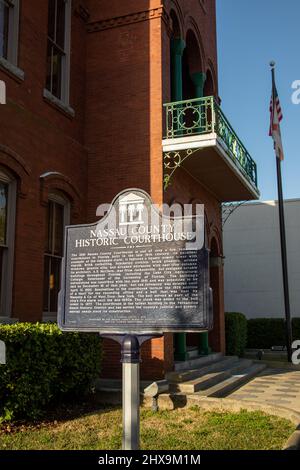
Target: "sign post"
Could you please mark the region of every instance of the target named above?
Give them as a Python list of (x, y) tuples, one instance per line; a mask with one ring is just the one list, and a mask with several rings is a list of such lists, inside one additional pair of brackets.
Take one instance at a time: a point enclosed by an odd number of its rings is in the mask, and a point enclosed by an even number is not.
[(140, 439), (140, 365), (141, 361), (140, 356), (140, 349), (143, 343), (155, 337), (156, 336), (132, 335), (100, 335), (103, 337), (118, 342), (121, 346), (122, 380), (122, 420), (123, 424), (122, 445), (122, 450), (138, 450)]
[(4, 342), (0, 340), (0, 363), (1, 365), (5, 365), (6, 363), (6, 346)]
[(0, 104), (6, 104), (6, 86), (4, 81), (0, 80)]
[(204, 246), (204, 208), (195, 216), (189, 215), (176, 217), (162, 214), (154, 205), (149, 195), (140, 189), (128, 189), (116, 196), (107, 214), (96, 224), (92, 224), (66, 227), (65, 236), (65, 255), (62, 265), (61, 291), (59, 295), (58, 324), (63, 331), (77, 331), (96, 332), (119, 343), (121, 347), (123, 382), (123, 450), (134, 450), (139, 448), (139, 415), (140, 393), (139, 377), (140, 365), (140, 347), (145, 341), (168, 332), (194, 332), (207, 331), (212, 328), (211, 295), (209, 284), (209, 252)]
[(139, 414), (140, 402), (140, 345), (137, 337), (132, 335), (126, 335), (123, 340), (121, 353), (122, 355), (122, 394), (123, 416), (123, 429), (122, 450), (139, 450), (139, 437), (140, 433), (139, 428), (140, 418)]

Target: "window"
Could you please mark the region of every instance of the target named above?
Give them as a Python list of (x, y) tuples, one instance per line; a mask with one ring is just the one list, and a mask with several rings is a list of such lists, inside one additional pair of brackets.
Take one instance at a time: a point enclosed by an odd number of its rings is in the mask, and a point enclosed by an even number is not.
[(48, 203), (47, 212), (47, 218), (45, 242), (44, 269), (44, 302), (43, 309), (45, 315), (56, 314), (57, 310), (57, 305), (58, 295), (60, 288), (60, 273), (64, 247), (64, 228), (69, 222), (69, 205), (67, 201), (60, 196), (56, 195), (52, 195)]
[(5, 58), (7, 58), (8, 44), (8, 32), (9, 14), (10, 4), (5, 0), (0, 0), (0, 55)]
[(47, 69), (46, 88), (53, 96), (67, 104), (69, 100), (69, 79), (70, 57), (70, 40), (71, 18), (71, 0), (49, 0), (48, 9), (48, 33), (47, 56)]
[(0, 291), (2, 291), (2, 276), (3, 258), (4, 252), (7, 247), (6, 242), (7, 244), (7, 210), (8, 188), (8, 184), (0, 181), (0, 267), (1, 265), (0, 274)]
[(14, 242), (14, 236), (16, 192), (16, 183), (8, 174), (0, 172), (0, 317), (8, 318), (11, 313), (12, 288), (13, 274)]
[(0, 0), (0, 58), (5, 60), (14, 65), (17, 65), (18, 53), (18, 43), (19, 21), (19, 0)]

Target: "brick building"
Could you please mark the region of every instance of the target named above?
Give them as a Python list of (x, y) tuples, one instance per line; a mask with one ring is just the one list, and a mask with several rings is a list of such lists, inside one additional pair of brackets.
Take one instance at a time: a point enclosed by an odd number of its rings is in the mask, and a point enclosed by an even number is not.
[[(96, 209), (100, 203), (110, 202), (117, 193), (128, 187), (139, 187), (150, 193), (155, 202), (204, 203), (206, 218), (206, 245), (211, 251), (210, 268), (211, 284), (214, 294), (214, 329), (208, 334), (168, 334), (143, 346), (143, 377), (159, 377), (172, 368), (175, 360), (185, 360), (191, 355), (225, 350), (224, 319), (221, 204), (225, 202), (258, 198), (256, 166), (219, 107), (216, 38), (216, 0), (0, 0), (0, 79), (6, 83), (7, 105), (0, 105), (0, 224), (1, 322), (55, 320), (61, 261), (63, 254), (63, 229), (66, 224), (78, 224), (96, 221)], [(105, 341), (105, 375), (116, 376), (120, 373), (119, 348), (110, 342)]]

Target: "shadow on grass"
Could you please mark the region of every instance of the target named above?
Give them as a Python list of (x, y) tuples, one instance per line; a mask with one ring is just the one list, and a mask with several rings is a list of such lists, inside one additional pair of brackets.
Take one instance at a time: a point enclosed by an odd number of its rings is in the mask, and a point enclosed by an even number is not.
[(63, 423), (67, 421), (71, 421), (91, 415), (95, 413), (100, 414), (104, 414), (110, 411), (121, 409), (120, 405), (105, 405), (99, 402), (99, 395), (97, 393), (85, 396), (83, 400), (80, 403), (78, 399), (70, 399), (66, 402), (54, 403), (48, 407), (43, 416), (38, 420), (22, 420), (14, 422), (8, 422), (0, 424), (0, 432), (17, 432), (21, 429), (23, 431), (27, 429), (30, 430), (45, 427), (51, 428), (51, 425), (55, 426), (60, 423)]

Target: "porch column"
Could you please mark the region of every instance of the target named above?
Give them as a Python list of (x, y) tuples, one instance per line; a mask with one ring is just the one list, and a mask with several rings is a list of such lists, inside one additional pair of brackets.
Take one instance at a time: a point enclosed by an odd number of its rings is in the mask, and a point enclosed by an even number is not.
[(181, 39), (172, 39), (171, 42), (171, 60), (172, 74), (171, 85), (172, 83), (171, 97), (172, 101), (182, 101), (183, 97), (182, 64), (182, 58), (184, 50), (186, 46), (185, 41)]
[[(193, 82), (195, 89), (195, 98), (203, 98), (204, 94), (204, 86), (206, 79), (206, 73), (202, 72), (196, 72), (191, 75), (191, 78)], [(199, 122), (200, 120), (200, 125), (198, 129), (195, 129), (200, 133), (205, 131), (206, 125), (206, 119), (201, 119), (200, 117)], [(201, 105), (200, 108), (202, 114), (203, 112), (205, 116), (207, 111), (205, 105)]]
[(174, 336), (174, 342), (175, 350), (174, 357), (175, 361), (183, 361), (187, 360), (187, 354), (186, 337), (186, 333), (175, 333)]
[(206, 79), (206, 73), (204, 72), (196, 72), (191, 75), (191, 78), (194, 84), (195, 88), (195, 98), (202, 98), (204, 94), (204, 86)]
[(203, 332), (199, 334), (199, 354), (205, 356), (209, 355), (212, 351), (210, 347), (209, 346), (209, 339), (208, 332)]

